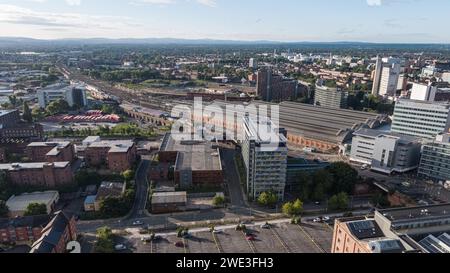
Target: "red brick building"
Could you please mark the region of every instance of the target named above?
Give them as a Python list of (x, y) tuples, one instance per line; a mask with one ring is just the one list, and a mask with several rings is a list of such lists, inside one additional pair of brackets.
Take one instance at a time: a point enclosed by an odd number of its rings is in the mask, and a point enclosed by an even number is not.
[(52, 162), (50, 163), (59, 162), (73, 162), (75, 159), (75, 152), (74, 145), (69, 142), (34, 142), (27, 145), (26, 152), (27, 156), (31, 161), (36, 162)]
[(0, 170), (5, 171), (9, 179), (13, 184), (23, 186), (39, 186), (53, 188), (60, 186), (69, 185), (73, 183), (74, 179), (73, 173), (71, 167), (70, 162), (57, 162), (53, 163), (24, 163), (4, 164), (0, 164)]
[(30, 253), (66, 253), (67, 243), (72, 241), (76, 241), (77, 237), (77, 232), (75, 219), (73, 215), (71, 216), (61, 211), (56, 213), (54, 218), (50, 222), (42, 231), (42, 235), (32, 246)]
[(8, 244), (13, 243), (19, 244), (22, 243), (27, 243), (38, 240), (41, 237), (43, 228), (45, 227), (50, 220), (50, 216), (46, 215), (40, 216), (22, 217), (11, 219), (0, 219), (0, 243)]
[(122, 172), (133, 168), (133, 166), (137, 159), (137, 146), (133, 141), (129, 140), (123, 141), (100, 141), (92, 143), (87, 147), (84, 153), (86, 163), (90, 166), (97, 167), (106, 166), (110, 170), (114, 172)]

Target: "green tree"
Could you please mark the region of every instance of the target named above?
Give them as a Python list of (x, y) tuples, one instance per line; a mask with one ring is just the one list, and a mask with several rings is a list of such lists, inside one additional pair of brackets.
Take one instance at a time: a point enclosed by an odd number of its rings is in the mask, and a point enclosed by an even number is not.
[(53, 102), (52, 102), (47, 106), (46, 111), (51, 115), (59, 114), (60, 113), (64, 113), (70, 110), (70, 107), (67, 101), (61, 99)]
[(16, 96), (14, 95), (12, 95), (8, 97), (10, 103), (13, 107), (17, 106), (18, 102), (18, 100)]
[(97, 231), (96, 238), (97, 236), (97, 241), (94, 247), (94, 251), (97, 253), (113, 253), (114, 251), (114, 244), (113, 237), (114, 237), (111, 229), (107, 227), (104, 227), (97, 229)]
[(273, 192), (263, 192), (258, 198), (258, 204), (262, 206), (271, 207), (273, 207), (278, 201), (278, 196)]
[(371, 201), (373, 205), (377, 207), (381, 207), (381, 208), (390, 206), (390, 203), (388, 198), (386, 194), (379, 193), (375, 195), (374, 195)]
[(217, 207), (223, 206), (225, 203), (225, 198), (222, 196), (217, 195), (217, 196), (214, 197), (213, 201), (213, 205)]
[(45, 204), (35, 203), (30, 203), (27, 207), (24, 214), (26, 216), (31, 216), (46, 215), (47, 213), (47, 208)]
[(22, 116), (23, 120), (24, 120), (30, 123), (33, 121), (33, 118), (31, 110), (29, 107), (27, 102), (24, 102), (23, 107), (23, 114)]
[(46, 115), (46, 114), (45, 110), (44, 110), (39, 107), (35, 107), (37, 108), (33, 108), (33, 111), (32, 109), (31, 114), (33, 119), (38, 121), (44, 119)]
[(342, 192), (338, 194), (331, 197), (328, 203), (328, 206), (330, 210), (344, 210), (349, 208), (349, 198), (347, 194), (348, 193)]
[(105, 105), (102, 106), (101, 111), (105, 114), (113, 114), (115, 112), (113, 107), (110, 105), (105, 104)]
[(8, 217), (9, 209), (7, 206), (5, 201), (1, 200), (0, 201), (0, 218), (3, 217), (5, 218)]
[(302, 214), (304, 209), (303, 208), (303, 202), (301, 200), (297, 199), (293, 204), (293, 209), (294, 215), (297, 215), (295, 216)]
[(358, 182), (359, 178), (358, 172), (350, 165), (344, 162), (335, 162), (337, 163), (332, 163), (328, 170), (331, 174), (333, 176), (332, 193), (335, 194), (342, 192), (344, 192), (348, 194), (352, 194), (354, 190), (355, 184)]
[(122, 175), (125, 181), (128, 182), (132, 181), (135, 177), (135, 172), (132, 170), (127, 170), (122, 173)]
[(283, 214), (288, 215), (286, 216), (290, 216), (294, 215), (294, 211), (293, 204), (292, 202), (288, 202), (286, 203), (282, 206), (282, 210)]
[(311, 198), (315, 201), (321, 201), (325, 199), (326, 197), (326, 193), (328, 193), (332, 186), (334, 181), (333, 176), (329, 171), (324, 169), (325, 170), (321, 170), (317, 171), (313, 174), (312, 181), (313, 181), (311, 190), (309, 191), (313, 194), (311, 194)]

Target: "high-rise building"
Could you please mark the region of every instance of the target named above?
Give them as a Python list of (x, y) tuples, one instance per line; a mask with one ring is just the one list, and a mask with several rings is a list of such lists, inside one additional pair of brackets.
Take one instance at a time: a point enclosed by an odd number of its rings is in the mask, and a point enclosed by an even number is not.
[(277, 102), (285, 101), (297, 98), (297, 91), (298, 85), (297, 81), (290, 79), (286, 79), (281, 75), (273, 74), (272, 68), (265, 67), (258, 72), (257, 79), (257, 93), (263, 101), (271, 102), (272, 101), (279, 101)]
[(315, 97), (314, 102), (316, 106), (318, 106), (336, 109), (343, 109), (347, 108), (348, 92), (337, 88), (332, 88), (317, 84), (315, 90)]
[(254, 58), (250, 58), (249, 63), (249, 68), (254, 69), (256, 69), (258, 65), (257, 66), (257, 62)]
[(393, 120), (392, 128), (392, 132), (424, 138), (433, 139), (439, 134), (445, 132), (449, 132), (450, 124), (450, 103), (435, 103), (421, 101), (400, 99), (396, 103)]
[(371, 129), (361, 129), (355, 133), (352, 141), (351, 160), (354, 161), (370, 165), (373, 170), (389, 174), (393, 172), (404, 173), (416, 169), (419, 165), (421, 146), (418, 139), (410, 136), (407, 136), (394, 133), (388, 133)]
[(411, 91), (411, 100), (427, 101), (431, 102), (435, 100), (436, 93), (437, 91), (437, 87), (433, 86), (431, 83), (427, 85), (423, 84), (413, 83), (413, 85)]
[[(247, 174), (247, 192), (250, 199), (256, 200), (262, 193), (271, 191), (277, 194), (280, 200), (283, 200), (286, 184), (287, 162), (287, 156), (288, 152), (287, 145), (287, 139), (275, 125), (269, 119), (261, 119), (256, 121), (247, 116), (244, 119), (244, 134), (245, 138), (242, 144), (242, 153)], [(260, 135), (261, 130), (268, 135)]]
[(394, 96), (396, 93), (401, 72), (401, 66), (399, 60), (392, 58), (388, 58), (382, 59), (379, 57), (377, 57), (376, 66), (373, 77), (374, 82), (373, 85), (372, 94), (376, 96)]
[(45, 108), (52, 102), (60, 100), (64, 100), (72, 107), (74, 106), (83, 107), (87, 105), (87, 100), (86, 96), (85, 89), (79, 86), (68, 85), (62, 84), (56, 84), (40, 90), (37, 93), (39, 105), (41, 108)]
[(422, 156), (418, 173), (419, 177), (430, 178), (437, 181), (446, 181), (450, 180), (450, 134), (439, 134), (434, 141), (427, 142), (423, 145)]

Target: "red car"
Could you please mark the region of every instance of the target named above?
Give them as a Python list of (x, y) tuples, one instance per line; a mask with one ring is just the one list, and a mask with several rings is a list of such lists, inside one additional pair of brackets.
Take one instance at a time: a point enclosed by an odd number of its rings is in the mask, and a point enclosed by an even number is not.
[(256, 239), (254, 235), (247, 235), (246, 238), (247, 241), (255, 241), (255, 239)]
[(180, 248), (184, 247), (184, 243), (182, 242), (178, 242), (174, 244), (176, 245), (175, 246)]

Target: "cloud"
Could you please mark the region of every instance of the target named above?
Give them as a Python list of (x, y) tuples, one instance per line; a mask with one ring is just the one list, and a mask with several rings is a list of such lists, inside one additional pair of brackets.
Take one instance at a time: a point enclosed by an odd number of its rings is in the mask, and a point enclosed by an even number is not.
[(382, 4), (382, 0), (366, 0), (368, 5), (371, 6), (381, 6)]
[[(169, 5), (177, 3), (181, 1), (173, 0), (136, 0), (130, 3), (135, 4), (144, 4), (163, 5)], [(211, 7), (216, 7), (217, 5), (217, 1), (215, 0), (195, 0), (196, 3), (206, 6)], [(186, 2), (192, 2), (189, 0), (183, 0)]]
[(66, 3), (71, 6), (80, 6), (81, 4), (81, 0), (65, 0)]

